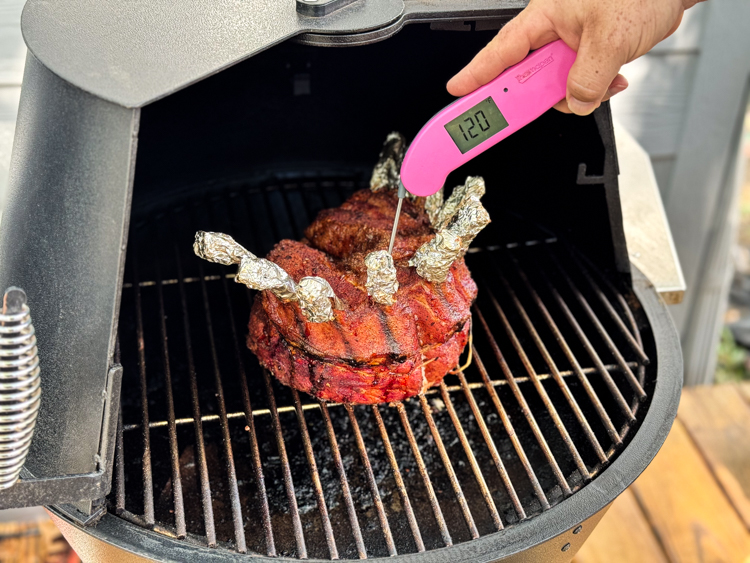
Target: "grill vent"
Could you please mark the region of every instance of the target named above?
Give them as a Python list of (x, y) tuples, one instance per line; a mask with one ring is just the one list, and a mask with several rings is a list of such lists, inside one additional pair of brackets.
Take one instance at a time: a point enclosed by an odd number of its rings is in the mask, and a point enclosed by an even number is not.
[(362, 183), (349, 179), (313, 180), (259, 187), (233, 186), (150, 215), (133, 226), (120, 317), (120, 357), (125, 371), (110, 511), (136, 524), (191, 543), (263, 555), (329, 559), (372, 558), (441, 548), (499, 531), (549, 509), (590, 482), (621, 451), (643, 412), (653, 385), (653, 366), (648, 366), (650, 335), (634, 297), (622, 294), (593, 267), (549, 233), (512, 217), (497, 218), (466, 258), (480, 291), (473, 313), (472, 364), (418, 398), (386, 406), (324, 405), (279, 384), (262, 369), (243, 343), (253, 295), (224, 272), (191, 255), (192, 238), (197, 229), (226, 232), (259, 256), (282, 238), (301, 238), (305, 227), (320, 209), (338, 205)]

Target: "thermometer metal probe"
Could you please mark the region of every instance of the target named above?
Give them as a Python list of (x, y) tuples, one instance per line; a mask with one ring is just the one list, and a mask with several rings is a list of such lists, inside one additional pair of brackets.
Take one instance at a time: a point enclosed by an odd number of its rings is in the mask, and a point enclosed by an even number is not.
[(394, 222), (391, 235), (389, 244), (388, 253), (392, 256), (393, 247), (395, 241), (400, 214), (404, 198), (406, 194), (406, 190), (402, 182), (399, 180), (398, 197), (398, 201), (397, 208), (395, 214)]
[(557, 40), (531, 53), (521, 62), (509, 68), (490, 82), (447, 106), (426, 123), (408, 148), (400, 169), (399, 198), (389, 248), (391, 255), (395, 239), (401, 208), (406, 191), (418, 196), (426, 196), (436, 193), (444, 184), (448, 174), (536, 119), (565, 97), (568, 74), (577, 54), (561, 40)]

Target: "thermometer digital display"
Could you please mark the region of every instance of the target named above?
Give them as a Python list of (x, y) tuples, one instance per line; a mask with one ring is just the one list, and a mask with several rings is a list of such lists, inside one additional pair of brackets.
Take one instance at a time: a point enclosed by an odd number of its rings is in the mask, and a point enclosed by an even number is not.
[(460, 151), (464, 154), (497, 133), (506, 128), (509, 124), (490, 96), (456, 118), (446, 124), (445, 128)]

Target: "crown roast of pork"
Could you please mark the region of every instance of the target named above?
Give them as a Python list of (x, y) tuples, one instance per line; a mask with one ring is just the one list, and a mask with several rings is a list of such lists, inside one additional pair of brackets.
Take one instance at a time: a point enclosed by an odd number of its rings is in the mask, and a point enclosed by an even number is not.
[(468, 178), (444, 203), (442, 192), (426, 198), (408, 197), (404, 202), (392, 256), (386, 253), (397, 205), (398, 172), (405, 150), (404, 138), (394, 132), (388, 137), (373, 174), (370, 189), (358, 191), (339, 207), (322, 211), (307, 229), (304, 241), (280, 240), (265, 259), (256, 257), (225, 234), (202, 232), (196, 233), (195, 254), (210, 261), (240, 266), (235, 280), (259, 291), (251, 311), (247, 343), (262, 364), (282, 383), (326, 401), (369, 404), (401, 400), (420, 393), (439, 382), (456, 365), (468, 339), (471, 321), (470, 308), (478, 290), (462, 258), (473, 238), (490, 220), (479, 200), (485, 189), (481, 178)]

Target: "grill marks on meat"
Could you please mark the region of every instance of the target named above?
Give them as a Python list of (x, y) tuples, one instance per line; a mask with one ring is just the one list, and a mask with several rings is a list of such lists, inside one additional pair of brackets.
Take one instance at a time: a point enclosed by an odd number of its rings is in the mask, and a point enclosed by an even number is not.
[(376, 304), (367, 294), (364, 257), (369, 252), (387, 247), (397, 202), (395, 192), (362, 190), (356, 193), (340, 207), (322, 211), (306, 231), (304, 241), (281, 240), (266, 258), (281, 266), (295, 281), (305, 276), (319, 276), (328, 281), (346, 309), (334, 311), (335, 320), (327, 323), (308, 323), (296, 303), (282, 301), (270, 292), (257, 294), (251, 313), (248, 345), (263, 365), (283, 383), (327, 401), (354, 403), (380, 403), (408, 398), (441, 381), (447, 371), (455, 367), (468, 339), (471, 305), (478, 291), (462, 258), (452, 265), (445, 283), (433, 284), (422, 279), (407, 263), (418, 247), (435, 235), (421, 203), (405, 200), (394, 251), (399, 288), (394, 306)]

